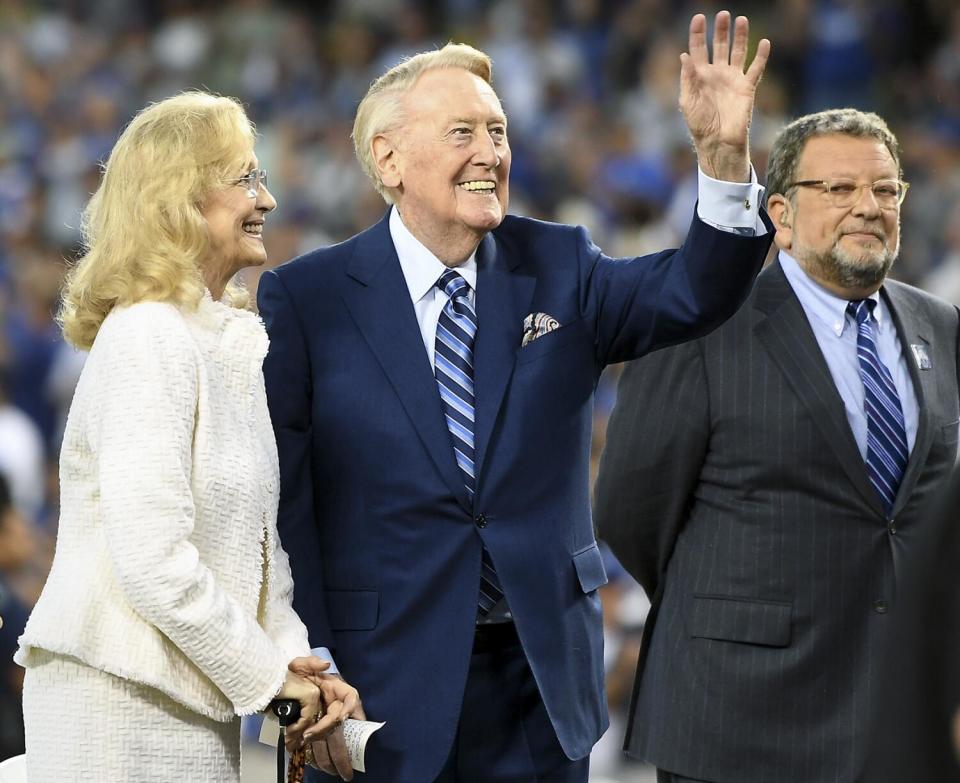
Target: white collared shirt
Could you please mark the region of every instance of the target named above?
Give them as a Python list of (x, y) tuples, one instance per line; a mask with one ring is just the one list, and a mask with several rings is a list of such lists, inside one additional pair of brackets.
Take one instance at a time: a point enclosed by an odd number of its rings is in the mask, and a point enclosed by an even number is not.
[[(432, 368), (434, 367), (434, 353), (437, 325), (441, 312), (450, 297), (436, 286), (436, 282), (448, 268), (412, 234), (403, 222), (398, 209), (392, 208), (389, 219), (389, 228), (420, 329), (425, 348)], [(477, 274), (476, 251), (455, 269), (469, 285), (468, 299), (476, 309), (476, 290)]]
[[(848, 421), (861, 454), (866, 461), (868, 424), (864, 404), (865, 395), (857, 353), (857, 323), (846, 311), (848, 301), (827, 290), (812, 279), (792, 256), (781, 250), (778, 258), (788, 282), (800, 301), (844, 405)], [(889, 310), (883, 298), (877, 292), (869, 297), (877, 303), (871, 313), (875, 324), (876, 346), (879, 359), (891, 373), (903, 412), (908, 448), (912, 453), (918, 431), (919, 405), (905, 354)]]

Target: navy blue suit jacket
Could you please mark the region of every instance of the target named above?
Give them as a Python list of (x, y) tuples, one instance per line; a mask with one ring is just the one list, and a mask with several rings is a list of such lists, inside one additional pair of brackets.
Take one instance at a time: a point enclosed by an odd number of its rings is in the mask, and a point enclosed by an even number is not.
[[(482, 543), (489, 549), (507, 596), (521, 641), (561, 745), (570, 759), (584, 757), (606, 727), (600, 603), (596, 591), (606, 580), (592, 525), (588, 479), (594, 387), (605, 364), (630, 359), (662, 346), (704, 334), (730, 316), (746, 295), (768, 249), (771, 234), (756, 239), (718, 231), (695, 219), (683, 249), (621, 261), (604, 256), (582, 229), (509, 216), (478, 247), (477, 309), (479, 326), (475, 349), (477, 495), (471, 507), (456, 464), (436, 385), (386, 220), (341, 244), (309, 253), (263, 275), (257, 298), (272, 342), (265, 363), (266, 388), (279, 448), (281, 475), (279, 530), (296, 579), (295, 606), (310, 630), (312, 646), (330, 646), (345, 678), (359, 688), (369, 718), (388, 722), (367, 747), (367, 780), (430, 781), (437, 775), (451, 748), (472, 652)], [(538, 311), (557, 318), (561, 327), (521, 348), (524, 317)]]

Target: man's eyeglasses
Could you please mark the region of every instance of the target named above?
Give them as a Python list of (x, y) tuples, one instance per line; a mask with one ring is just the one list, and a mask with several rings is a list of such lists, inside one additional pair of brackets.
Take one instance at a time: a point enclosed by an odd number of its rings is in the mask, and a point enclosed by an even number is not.
[(849, 207), (856, 203), (860, 196), (861, 189), (866, 187), (871, 189), (873, 196), (880, 208), (889, 210), (898, 208), (902, 204), (910, 183), (895, 179), (882, 179), (869, 184), (859, 184), (855, 180), (843, 178), (836, 178), (825, 180), (807, 180), (790, 183), (785, 190), (797, 187), (815, 187), (820, 189), (835, 207)]
[(245, 175), (234, 180), (232, 184), (242, 186), (247, 190), (247, 195), (252, 198), (256, 198), (261, 187), (267, 187), (267, 171), (264, 169), (254, 169)]

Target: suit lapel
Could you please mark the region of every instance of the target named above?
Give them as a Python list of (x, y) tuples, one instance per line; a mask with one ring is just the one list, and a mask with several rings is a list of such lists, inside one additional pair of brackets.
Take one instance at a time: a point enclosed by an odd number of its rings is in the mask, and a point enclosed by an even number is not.
[(758, 277), (754, 306), (764, 314), (755, 327), (755, 333), (800, 399), (808, 408), (815, 423), (821, 430), (851, 482), (871, 507), (885, 516), (879, 497), (870, 483), (864, 462), (847, 420), (844, 404), (801, 305), (777, 261)]
[(471, 510), (463, 480), (456, 463), (436, 384), (410, 297), (389, 231), (387, 216), (359, 239), (356, 252), (348, 264), (347, 272), (350, 278), (343, 297), (350, 314), (388, 378), (426, 449), (451, 491), (466, 510)]
[(926, 460), (931, 446), (933, 433), (930, 424), (929, 406), (936, 393), (935, 384), (936, 380), (935, 371), (919, 371), (911, 345), (922, 345), (930, 347), (928, 324), (918, 318), (914, 310), (894, 286), (884, 286), (881, 292), (886, 301), (899, 337), (901, 350), (908, 367), (917, 400), (919, 414), (916, 439), (908, 461), (907, 468), (899, 488), (892, 515), (896, 515), (909, 499)]
[(492, 234), (488, 234), (478, 247), (477, 256), (478, 273), (476, 294), (478, 330), (474, 351), (475, 367), (475, 428), (476, 464), (478, 483), (482, 483), (482, 467), (499, 409), (515, 365), (516, 355), (522, 339), (522, 321), (533, 294), (535, 278), (512, 271), (521, 260), (509, 257), (500, 250)]

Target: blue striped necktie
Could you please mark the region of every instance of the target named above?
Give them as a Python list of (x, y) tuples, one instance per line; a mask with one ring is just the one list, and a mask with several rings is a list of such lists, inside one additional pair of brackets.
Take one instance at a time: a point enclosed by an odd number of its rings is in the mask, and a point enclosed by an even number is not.
[(857, 352), (861, 378), (864, 386), (865, 400), (864, 404), (868, 427), (866, 467), (871, 482), (881, 499), (888, 516), (892, 508), (908, 462), (908, 447), (901, 403), (889, 369), (880, 360), (875, 341), (872, 312), (876, 302), (869, 299), (848, 302), (847, 311), (856, 321), (858, 326)]
[[(475, 491), (474, 396), (473, 348), (477, 330), (477, 317), (468, 297), (469, 285), (457, 271), (447, 269), (435, 285), (449, 297), (439, 316), (435, 346), (435, 374), (448, 429), (451, 435), (456, 459), (472, 504)], [(485, 616), (504, 595), (487, 549), (483, 546), (480, 591), (478, 601), (479, 616)]]

